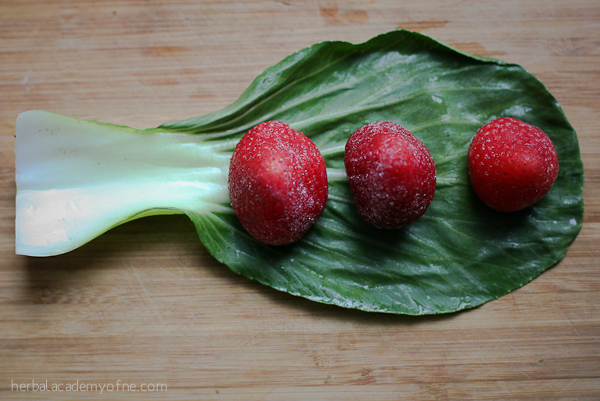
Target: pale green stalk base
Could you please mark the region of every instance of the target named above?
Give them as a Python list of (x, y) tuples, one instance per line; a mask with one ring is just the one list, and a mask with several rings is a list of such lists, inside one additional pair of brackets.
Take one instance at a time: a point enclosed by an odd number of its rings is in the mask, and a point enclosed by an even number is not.
[(42, 111), (30, 111), (18, 115), (16, 130), (16, 253), (33, 256), (49, 256), (67, 252), (80, 246), (115, 226), (134, 219), (149, 215), (193, 212), (208, 213), (222, 209), (228, 200), (227, 177), (230, 153), (225, 151), (235, 144), (222, 142), (208, 142), (197, 135), (167, 132), (159, 129), (138, 130), (127, 127), (73, 118)]

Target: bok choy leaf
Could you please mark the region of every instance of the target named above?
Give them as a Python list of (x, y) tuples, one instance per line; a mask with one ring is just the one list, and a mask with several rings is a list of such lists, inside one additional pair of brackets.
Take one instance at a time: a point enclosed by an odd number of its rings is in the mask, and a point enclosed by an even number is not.
[[(452, 312), (480, 305), (522, 286), (560, 260), (581, 229), (583, 217), (583, 168), (576, 134), (555, 99), (540, 81), (520, 66), (463, 53), (423, 35), (407, 31), (393, 31), (360, 44), (323, 41), (293, 54), (259, 75), (238, 100), (221, 111), (148, 129), (138, 129), (77, 119), (41, 111), (25, 112), (18, 117), (16, 147), (17, 189), (16, 252), (34, 256), (58, 255), (78, 247), (113, 227), (137, 218), (156, 214), (185, 213), (195, 223), (200, 239), (211, 254), (234, 271), (276, 289), (321, 302), (370, 311), (418, 315)], [(299, 243), (281, 247), (266, 246), (253, 240), (242, 228), (228, 203), (227, 174), (231, 152), (242, 135), (255, 125), (266, 120), (282, 120), (309, 136), (323, 153), (328, 169), (330, 195), (324, 214)], [(366, 225), (358, 216), (344, 176), (343, 151), (349, 135), (362, 125), (379, 120), (395, 121), (424, 141), (436, 163), (438, 179), (434, 201), (421, 219), (398, 230), (379, 230)], [(559, 155), (560, 174), (549, 194), (537, 204), (521, 212), (505, 214), (491, 210), (480, 201), (470, 188), (466, 160), (470, 140), (480, 126), (503, 115), (518, 118), (541, 128), (552, 139)]]

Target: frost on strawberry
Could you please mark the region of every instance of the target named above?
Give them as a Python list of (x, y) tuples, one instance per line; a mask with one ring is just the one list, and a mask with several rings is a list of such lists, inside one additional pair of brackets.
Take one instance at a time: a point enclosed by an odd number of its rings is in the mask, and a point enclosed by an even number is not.
[(493, 209), (504, 212), (510, 212), (522, 210), (540, 201), (550, 190), (558, 175), (559, 167), (557, 152), (551, 140), (541, 129), (514, 118), (505, 117), (491, 121), (479, 129), (471, 142), (468, 154), (469, 176), (474, 190), (481, 200)]
[(228, 183), (231, 205), (244, 228), (257, 240), (268, 245), (283, 245), (295, 242), (305, 235), (324, 210), (328, 194), (328, 189), (325, 160), (316, 146), (308, 137), (282, 122), (276, 121), (269, 121), (257, 125), (244, 135), (234, 150), (230, 164)]
[(398, 124), (392, 122), (378, 121), (361, 127), (351, 135), (346, 145), (344, 159), (350, 189), (360, 216), (364, 221), (378, 228), (397, 228), (415, 221), (423, 215), (433, 200), (436, 183), (436, 171), (434, 161), (428, 149), (418, 138)]

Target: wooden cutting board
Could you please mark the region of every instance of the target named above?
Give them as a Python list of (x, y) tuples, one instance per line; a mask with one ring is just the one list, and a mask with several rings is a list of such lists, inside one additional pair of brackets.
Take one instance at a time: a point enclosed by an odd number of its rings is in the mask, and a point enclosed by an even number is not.
[[(0, 399), (79, 400), (84, 399), (261, 400), (600, 400), (600, 140), (599, 58), (600, 2), (589, 0), (554, 2), (535, 0), (495, 2), (359, 0), (211, 1), (39, 1), (3, 0), (0, 7)], [(323, 40), (365, 41), (374, 35), (399, 28), (417, 30), (465, 51), (521, 64), (543, 82), (557, 98), (578, 134), (586, 173), (584, 192), (586, 207), (583, 230), (562, 261), (528, 285), (486, 305), (464, 313), (420, 318), (365, 313), (323, 305), (283, 294), (237, 275), (213, 259), (199, 242), (192, 224), (183, 216), (152, 217), (122, 225), (70, 254), (49, 258), (31, 258), (14, 255), (14, 127), (17, 114), (32, 108), (137, 127), (149, 127), (218, 110), (233, 102), (259, 73), (294, 51)]]

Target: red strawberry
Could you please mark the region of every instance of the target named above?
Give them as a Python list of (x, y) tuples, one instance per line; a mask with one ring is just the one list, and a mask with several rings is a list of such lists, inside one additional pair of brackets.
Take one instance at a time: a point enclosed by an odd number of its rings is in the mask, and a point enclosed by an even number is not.
[(232, 207), (244, 228), (258, 241), (271, 245), (282, 245), (296, 242), (304, 235), (323, 212), (328, 194), (328, 187), (325, 162), (320, 152), (310, 139), (283, 122), (271, 121), (259, 124), (246, 133), (235, 148), (230, 164), (229, 177), (229, 191)]
[(469, 174), (473, 189), (483, 202), (494, 209), (504, 212), (509, 212), (521, 210), (537, 202), (547, 194), (557, 177), (559, 168), (557, 153), (551, 140), (541, 129), (514, 118), (500, 118), (488, 123), (478, 130), (471, 143), (468, 154)]
[(424, 214), (433, 199), (436, 185), (436, 173), (434, 161), (429, 151), (423, 143), (408, 131), (396, 123), (379, 121), (365, 125), (351, 135), (346, 145), (344, 158), (350, 189), (355, 201), (359, 214), (364, 221), (378, 228), (396, 228), (415, 221)]

